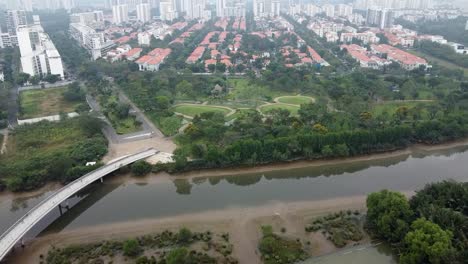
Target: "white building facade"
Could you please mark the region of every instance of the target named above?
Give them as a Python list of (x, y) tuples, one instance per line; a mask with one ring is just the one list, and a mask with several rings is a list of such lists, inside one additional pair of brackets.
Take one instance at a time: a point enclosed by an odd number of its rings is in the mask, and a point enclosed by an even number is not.
[(21, 57), (22, 71), (32, 76), (59, 75), (63, 80), (64, 76), (64, 71), (61, 57), (51, 40), (40, 25), (34, 25), (25, 27), (18, 28), (17, 34)]

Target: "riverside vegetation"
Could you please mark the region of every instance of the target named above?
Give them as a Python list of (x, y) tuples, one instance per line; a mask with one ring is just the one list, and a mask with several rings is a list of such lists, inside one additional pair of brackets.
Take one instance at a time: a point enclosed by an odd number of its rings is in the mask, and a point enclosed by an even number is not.
[(217, 264), (217, 263), (234, 264), (239, 263), (236, 259), (232, 257), (233, 246), (229, 241), (229, 233), (215, 234), (209, 231), (200, 233), (191, 231), (186, 228), (182, 228), (177, 232), (167, 231), (151, 235), (147, 235), (123, 241), (105, 241), (92, 244), (70, 246), (63, 248), (52, 248), (45, 257), (41, 255), (40, 263), (55, 264), (90, 263), (98, 264), (103, 263), (121, 262), (143, 264), (189, 264), (194, 263)]

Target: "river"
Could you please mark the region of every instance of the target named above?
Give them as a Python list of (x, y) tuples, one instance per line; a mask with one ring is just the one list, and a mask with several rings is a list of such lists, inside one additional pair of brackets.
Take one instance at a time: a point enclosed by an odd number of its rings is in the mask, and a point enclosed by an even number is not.
[[(199, 177), (187, 179), (173, 179), (168, 177), (155, 181), (145, 178), (137, 182), (116, 178), (92, 185), (78, 196), (70, 200), (71, 205), (76, 204), (61, 217), (53, 221), (59, 214), (58, 209), (51, 215), (48, 223), (44, 223), (43, 227), (52, 222), (45, 232), (49, 234), (102, 224), (132, 221), (212, 210), (261, 206), (277, 202), (314, 201), (367, 194), (384, 188), (403, 191), (420, 190), (426, 183), (452, 179), (458, 181), (468, 181), (466, 170), (468, 155), (468, 147), (457, 147), (448, 150), (422, 151), (415, 151), (410, 155), (404, 155), (378, 160), (363, 161), (337, 165), (317, 166), (238, 175)], [(48, 192), (31, 197), (0, 200), (0, 232), (4, 231), (18, 218), (52, 192)]]

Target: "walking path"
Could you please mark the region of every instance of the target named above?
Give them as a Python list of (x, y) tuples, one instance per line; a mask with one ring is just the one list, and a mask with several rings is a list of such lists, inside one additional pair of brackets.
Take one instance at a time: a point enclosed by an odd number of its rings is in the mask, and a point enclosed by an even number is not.
[(0, 133), (4, 135), (2, 144), (0, 150), (0, 155), (2, 155), (6, 153), (7, 151), (7, 144), (9, 132), (8, 129), (6, 129), (0, 132)]

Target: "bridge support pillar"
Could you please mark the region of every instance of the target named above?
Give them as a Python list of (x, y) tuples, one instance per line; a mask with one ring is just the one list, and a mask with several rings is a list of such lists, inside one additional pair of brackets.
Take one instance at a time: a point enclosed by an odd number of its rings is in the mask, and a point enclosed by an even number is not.
[(100, 178), (101, 183), (103, 183), (103, 177)]
[(63, 215), (62, 207), (60, 203), (58, 206), (60, 214), (61, 215)]

